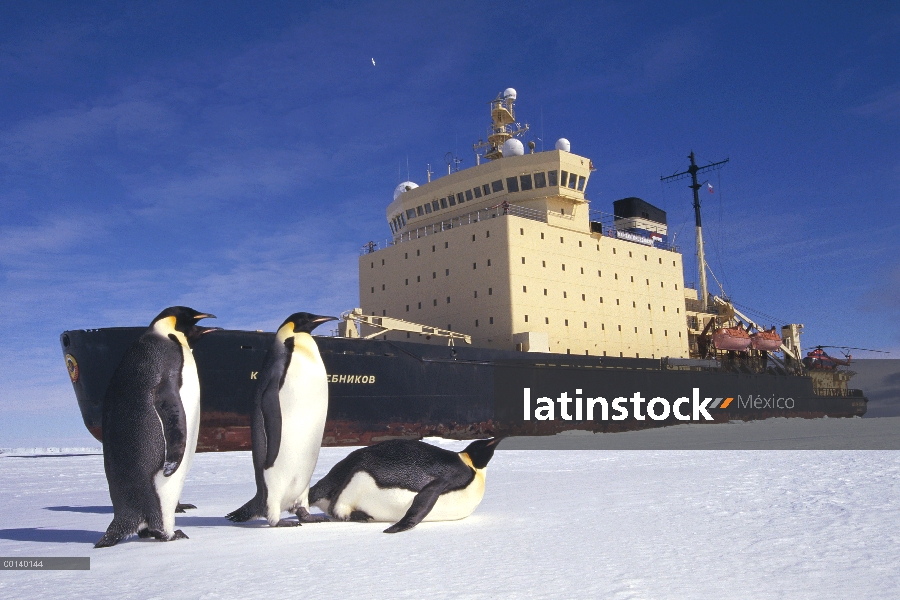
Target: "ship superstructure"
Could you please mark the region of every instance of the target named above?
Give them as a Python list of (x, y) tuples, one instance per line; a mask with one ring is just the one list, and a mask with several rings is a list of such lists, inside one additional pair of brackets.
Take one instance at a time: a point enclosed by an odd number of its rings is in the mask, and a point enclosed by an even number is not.
[[(571, 152), (567, 140), (560, 140), (552, 151), (525, 152), (522, 143), (508, 133), (504, 140), (493, 140), (485, 155), (488, 161), (419, 186), (407, 181), (399, 185), (385, 214), (393, 235), (389, 242), (366, 245), (359, 260), (361, 308), (365, 314), (390, 317), (428, 324), (469, 335), (478, 347), (584, 355), (649, 358), (689, 356), (682, 257), (667, 241), (665, 212), (635, 197), (616, 202), (616, 219), (608, 225), (592, 219), (587, 189), (594, 168), (590, 159)], [(409, 332), (390, 332), (382, 339), (407, 341)], [(513, 105), (508, 89), (503, 96), (510, 113)], [(493, 109), (494, 129), (498, 118)], [(501, 114), (501, 123), (511, 120)]]

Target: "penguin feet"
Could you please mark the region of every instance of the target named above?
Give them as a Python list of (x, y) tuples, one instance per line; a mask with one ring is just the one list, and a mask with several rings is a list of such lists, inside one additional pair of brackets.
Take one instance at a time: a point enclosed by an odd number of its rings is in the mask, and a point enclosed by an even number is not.
[(178, 503), (175, 512), (178, 513), (184, 513), (188, 509), (194, 509), (198, 508), (195, 505), (187, 503)]
[(294, 527), (302, 525), (299, 521), (294, 521), (285, 519), (281, 519), (276, 523), (275, 527)]
[(153, 537), (160, 541), (173, 541), (181, 539), (190, 539), (182, 530), (175, 530), (173, 534), (169, 537), (163, 530), (152, 530), (148, 529), (144, 531), (147, 533), (146, 537)]
[(369, 522), (373, 520), (373, 518), (365, 512), (360, 510), (355, 510), (350, 513), (349, 520), (355, 522)]
[(142, 539), (146, 539), (151, 537), (151, 533), (150, 533), (149, 529), (142, 529), (138, 531), (138, 537)]
[(328, 522), (329, 520), (327, 516), (323, 515), (311, 515), (307, 509), (301, 506), (295, 513), (298, 518), (299, 523), (315, 523)]

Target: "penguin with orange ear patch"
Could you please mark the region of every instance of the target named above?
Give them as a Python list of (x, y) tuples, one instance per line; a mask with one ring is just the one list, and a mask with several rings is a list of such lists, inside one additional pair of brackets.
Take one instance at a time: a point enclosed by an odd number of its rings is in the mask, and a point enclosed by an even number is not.
[(469, 516), (480, 503), (484, 494), (486, 467), (502, 437), (474, 441), (460, 453), (436, 447), (420, 441), (392, 440), (356, 450), (335, 465), (329, 473), (310, 489), (309, 502), (334, 518), (340, 520), (394, 522), (384, 533), (396, 533), (411, 529), (422, 521), (458, 520)]
[[(266, 518), (270, 526), (295, 526), (305, 522), (317, 522), (325, 518), (310, 515), (308, 502), (309, 482), (316, 464), (322, 440), (328, 407), (328, 385), (325, 367), (311, 333), (318, 325), (336, 318), (301, 312), (290, 315), (280, 327), (266, 356), (260, 375), (251, 418), (252, 452), (257, 488), (256, 495), (240, 508), (225, 516), (233, 522), (242, 522), (261, 517)], [(284, 510), (296, 514), (299, 520), (280, 519)]]
[(204, 334), (215, 329), (197, 326), (198, 320), (215, 317), (187, 307), (177, 306), (164, 309), (125, 354), (110, 382), (104, 399), (102, 421), (102, 438), (105, 470), (114, 511), (113, 521), (95, 547), (108, 547), (135, 533), (165, 541), (188, 537), (183, 532), (174, 529), (174, 517), (187, 472), (190, 468), (198, 438), (200, 414), (200, 389), (198, 375), (190, 344)]

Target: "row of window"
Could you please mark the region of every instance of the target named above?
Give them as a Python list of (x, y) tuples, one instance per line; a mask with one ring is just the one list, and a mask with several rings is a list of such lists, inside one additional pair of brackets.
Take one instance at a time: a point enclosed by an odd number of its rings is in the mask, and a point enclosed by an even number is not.
[[(480, 319), (474, 319), (474, 327), (479, 327), (480, 323)], [(588, 330), (589, 326), (587, 321), (583, 321), (583, 328)], [(494, 317), (489, 317), (488, 324), (493, 325), (494, 323)], [(545, 325), (549, 325), (550, 321), (549, 317), (544, 317)], [(564, 326), (569, 327), (569, 319), (564, 319)], [(529, 321), (529, 315), (524, 315), (524, 320), (527, 324)], [(617, 325), (617, 331), (622, 332), (622, 325)], [(634, 333), (639, 334), (639, 327), (634, 327)], [(605, 323), (601, 323), (601, 330), (605, 332)], [(664, 328), (664, 337), (668, 337), (668, 330)], [(649, 334), (653, 336), (653, 327), (649, 328)], [(406, 305), (406, 312), (410, 312), (410, 305)], [(417, 308), (422, 309), (422, 303), (419, 301)], [(452, 325), (448, 324), (447, 329), (452, 331)], [(387, 316), (385, 308), (382, 312), (383, 316)], [(433, 299), (434, 306), (436, 306), (438, 301)], [(682, 334), (679, 330), (678, 337), (681, 338)], [(448, 304), (450, 301), (450, 297), (446, 298)]]
[[(444, 249), (449, 249), (449, 242), (445, 240), (444, 245)], [(416, 251), (416, 256), (420, 256), (422, 251), (418, 248)], [(409, 253), (405, 251), (404, 256), (405, 260), (409, 258)], [(485, 237), (490, 238), (490, 231), (487, 229)], [(436, 252), (436, 245), (432, 244), (432, 252)], [(520, 234), (524, 236), (524, 228), (520, 228)], [(560, 243), (564, 243), (564, 236), (560, 236)], [(612, 247), (612, 253), (616, 255), (616, 247)], [(644, 260), (648, 262), (648, 255), (644, 253)], [(632, 251), (628, 251), (629, 258), (633, 257)], [(385, 266), (385, 259), (381, 259), (381, 265)], [(472, 242), (476, 241), (476, 237), (473, 233), (472, 238)], [(546, 239), (543, 231), (541, 234), (541, 239)], [(676, 261), (674, 259), (671, 266), (676, 267)], [(662, 264), (662, 257), (658, 257), (659, 264)], [(601, 249), (598, 243), (596, 247), (597, 252)], [(582, 247), (582, 241), (579, 241), (577, 246)], [(373, 260), (370, 265), (374, 269), (374, 261)], [(545, 261), (543, 266), (546, 266)]]
[[(544, 325), (549, 325), (550, 321), (549, 317), (544, 317)], [(588, 329), (589, 327), (587, 321), (583, 321), (583, 329)], [(524, 322), (529, 323), (529, 315), (524, 315)], [(569, 319), (564, 319), (564, 326), (569, 327)], [(622, 331), (622, 325), (617, 325), (617, 331), (620, 332)], [(601, 330), (605, 332), (605, 323), (601, 323)], [(638, 327), (634, 327), (634, 333), (639, 334)], [(649, 334), (653, 336), (653, 329), (652, 326), (649, 330)], [(664, 337), (668, 337), (668, 331), (664, 329)], [(682, 337), (680, 330), (678, 333), (678, 338)]]
[[(392, 233), (397, 233), (409, 220), (456, 206), (465, 202), (472, 201), (504, 190), (504, 180), (501, 179), (444, 197), (405, 211), (394, 218), (390, 223)], [(505, 178), (505, 189), (510, 193), (557, 186), (570, 188), (583, 192), (586, 181), (586, 177), (564, 171), (551, 170), (547, 172), (538, 172)]]

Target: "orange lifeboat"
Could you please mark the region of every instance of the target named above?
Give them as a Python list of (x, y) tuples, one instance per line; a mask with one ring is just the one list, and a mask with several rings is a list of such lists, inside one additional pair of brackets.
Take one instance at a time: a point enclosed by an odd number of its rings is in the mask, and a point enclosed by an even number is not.
[(751, 343), (750, 335), (740, 326), (726, 328), (720, 328), (716, 329), (712, 336), (715, 347), (720, 350), (740, 351), (744, 351), (748, 349)]
[(777, 351), (780, 349), (782, 342), (782, 338), (776, 332), (774, 326), (771, 330), (758, 332), (750, 335), (751, 344), (754, 349), (771, 352)]

